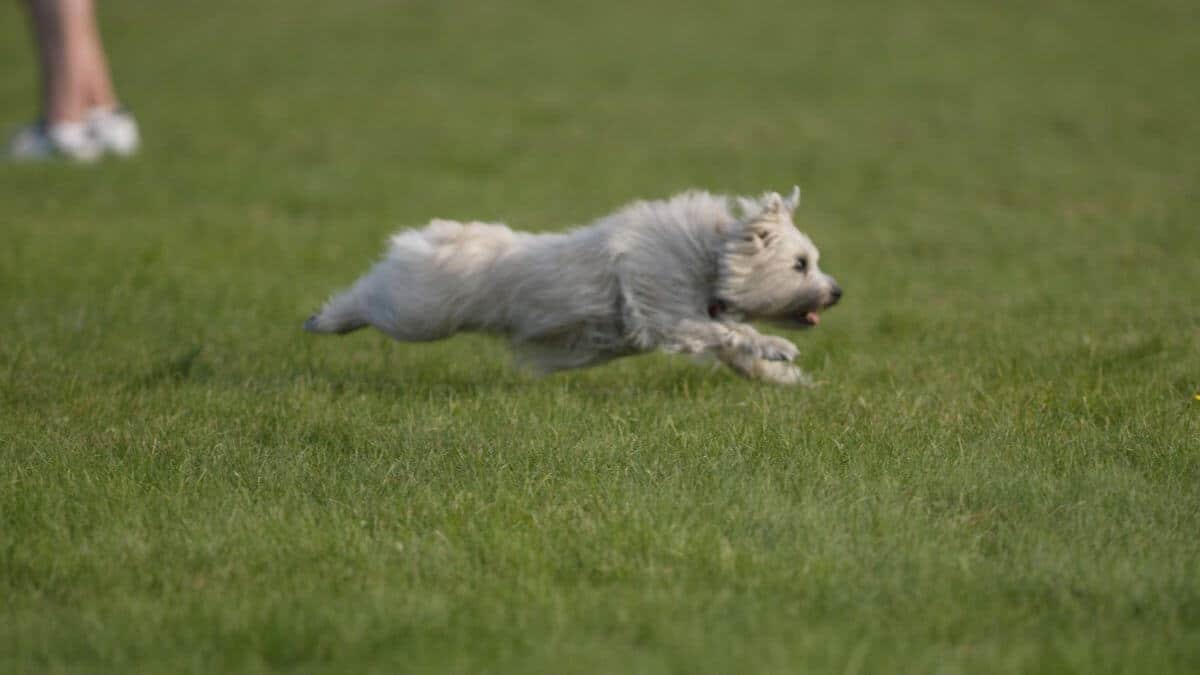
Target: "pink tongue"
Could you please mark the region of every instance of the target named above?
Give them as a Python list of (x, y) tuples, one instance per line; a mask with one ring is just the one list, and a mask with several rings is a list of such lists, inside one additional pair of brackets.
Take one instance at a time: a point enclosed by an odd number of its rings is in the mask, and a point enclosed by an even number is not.
[(809, 324), (814, 326), (818, 324), (820, 320), (819, 314), (815, 312), (810, 312), (804, 315), (804, 321)]

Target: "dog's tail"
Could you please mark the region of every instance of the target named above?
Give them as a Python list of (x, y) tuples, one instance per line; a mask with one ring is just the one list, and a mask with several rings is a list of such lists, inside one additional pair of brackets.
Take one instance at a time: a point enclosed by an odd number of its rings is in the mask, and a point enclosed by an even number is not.
[(322, 309), (310, 316), (304, 324), (305, 330), (315, 333), (334, 334), (346, 334), (365, 327), (369, 324), (365, 316), (359, 296), (358, 287), (334, 296), (324, 305)]

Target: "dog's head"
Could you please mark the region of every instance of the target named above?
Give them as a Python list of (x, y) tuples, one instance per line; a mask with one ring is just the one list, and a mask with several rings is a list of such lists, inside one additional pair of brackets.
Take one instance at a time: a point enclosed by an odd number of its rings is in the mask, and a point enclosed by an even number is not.
[(810, 240), (793, 225), (792, 214), (798, 205), (800, 194), (798, 186), (787, 199), (771, 191), (758, 200), (738, 198), (744, 217), (731, 231), (723, 252), (717, 285), (717, 299), (730, 310), (752, 318), (779, 320), (793, 327), (809, 327), (819, 322), (819, 312), (836, 304), (843, 293), (834, 278), (819, 269), (819, 252)]

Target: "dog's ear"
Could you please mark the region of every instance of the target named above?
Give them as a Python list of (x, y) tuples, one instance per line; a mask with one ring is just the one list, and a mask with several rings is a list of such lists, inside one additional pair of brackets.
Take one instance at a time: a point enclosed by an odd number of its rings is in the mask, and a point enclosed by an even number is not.
[(763, 208), (763, 215), (777, 216), (784, 210), (785, 206), (783, 198), (776, 192), (769, 192), (764, 195), (762, 202)]
[(757, 217), (749, 222), (746, 226), (745, 240), (755, 243), (758, 249), (764, 248), (768, 246), (776, 239), (778, 222), (772, 218), (767, 218)]
[(798, 194), (794, 191), (792, 197), (785, 201), (777, 192), (766, 192), (760, 200), (755, 200), (738, 196), (737, 201), (747, 219), (744, 237), (746, 241), (754, 243), (760, 249), (769, 246), (776, 238), (780, 221), (780, 215), (784, 213), (786, 208), (790, 212), (793, 198), (798, 202)]
[(793, 213), (797, 208), (799, 206), (801, 194), (799, 186), (793, 186), (793, 189), (789, 197), (785, 200), (784, 205), (789, 213)]

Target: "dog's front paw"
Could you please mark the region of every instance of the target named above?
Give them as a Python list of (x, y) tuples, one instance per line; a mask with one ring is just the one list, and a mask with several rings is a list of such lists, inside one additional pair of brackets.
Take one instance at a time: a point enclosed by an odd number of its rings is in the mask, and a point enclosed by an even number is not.
[(756, 376), (764, 380), (783, 385), (796, 386), (813, 386), (813, 380), (809, 375), (797, 367), (782, 361), (772, 361), (762, 360), (757, 363)]
[(757, 344), (759, 357), (768, 361), (779, 362), (792, 362), (798, 354), (798, 348), (791, 342), (783, 338), (772, 336), (764, 336), (759, 339)]

